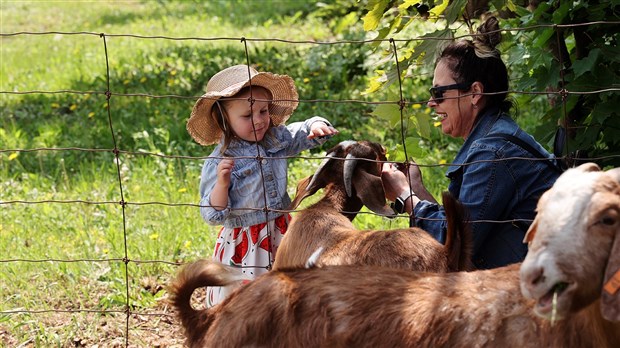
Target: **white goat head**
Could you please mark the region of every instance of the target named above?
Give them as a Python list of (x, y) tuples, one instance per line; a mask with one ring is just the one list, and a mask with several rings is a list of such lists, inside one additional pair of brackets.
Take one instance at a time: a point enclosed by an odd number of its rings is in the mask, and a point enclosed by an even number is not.
[(320, 189), (331, 185), (331, 189), (344, 189), (347, 198), (346, 203), (354, 213), (349, 215), (351, 220), (363, 204), (374, 212), (386, 216), (394, 216), (394, 211), (386, 204), (385, 195), (381, 179), (382, 165), (386, 160), (386, 149), (379, 144), (368, 141), (343, 141), (328, 151), (325, 159), (321, 162), (314, 175), (304, 178), (298, 183), (296, 195), (291, 204), (291, 209), (295, 209), (303, 199), (314, 194)]
[(538, 213), (524, 240), (530, 243), (529, 251), (521, 267), (521, 289), (524, 296), (536, 300), (535, 314), (548, 319), (555, 318), (560, 319), (587, 306), (600, 298), (602, 315), (605, 319), (620, 322), (620, 168), (602, 172), (596, 164), (586, 163), (576, 168), (568, 170), (560, 176), (552, 188), (543, 194), (538, 203)]

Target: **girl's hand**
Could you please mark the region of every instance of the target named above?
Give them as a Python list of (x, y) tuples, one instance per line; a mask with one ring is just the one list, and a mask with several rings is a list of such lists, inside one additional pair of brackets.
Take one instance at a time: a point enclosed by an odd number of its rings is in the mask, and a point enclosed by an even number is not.
[(225, 158), (218, 164), (217, 169), (217, 179), (218, 183), (227, 187), (228, 187), (230, 183), (230, 179), (232, 171), (234, 164), (234, 159), (230, 158)]
[(223, 210), (227, 207), (228, 201), (228, 190), (230, 185), (231, 175), (234, 163), (234, 160), (231, 158), (225, 158), (217, 165), (217, 180), (215, 185), (211, 193), (210, 199), (210, 203), (214, 209), (219, 210)]
[(311, 125), (310, 132), (310, 133), (307, 138), (309, 139), (320, 138), (333, 135), (338, 134), (338, 131), (333, 127), (327, 125), (326, 123), (322, 122), (315, 122)]

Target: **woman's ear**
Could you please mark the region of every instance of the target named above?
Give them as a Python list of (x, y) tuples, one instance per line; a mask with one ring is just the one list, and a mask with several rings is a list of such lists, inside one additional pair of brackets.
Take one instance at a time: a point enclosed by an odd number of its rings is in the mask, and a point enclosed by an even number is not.
[(481, 106), (480, 103), (483, 96), (484, 91), (484, 87), (482, 83), (478, 81), (475, 81), (471, 86), (470, 90), (471, 90), (472, 95), (471, 96), (471, 103), (476, 107)]

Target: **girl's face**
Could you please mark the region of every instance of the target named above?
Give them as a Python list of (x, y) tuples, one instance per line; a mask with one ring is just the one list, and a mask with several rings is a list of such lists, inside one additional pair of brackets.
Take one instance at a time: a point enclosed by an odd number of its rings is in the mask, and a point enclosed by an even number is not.
[(252, 106), (248, 100), (250, 93), (249, 89), (234, 96), (234, 98), (244, 98), (238, 99), (227, 100), (224, 104), (228, 118), (228, 124), (232, 129), (235, 135), (244, 140), (250, 142), (261, 141), (264, 137), (269, 128), (271, 119), (268, 107), (270, 102), (266, 101), (272, 98), (267, 90), (255, 86), (252, 91), (252, 97), (256, 100)]
[[(448, 89), (443, 91), (443, 99), (436, 100), (432, 96), (426, 104), (433, 109), (441, 122), (442, 132), (453, 137), (467, 138), (471, 131), (475, 122), (477, 112), (472, 103), (472, 95), (462, 95), (472, 93), (465, 91), (471, 87), (467, 86), (463, 90), (455, 89)], [(456, 81), (452, 78), (452, 73), (445, 61), (441, 59), (434, 70), (433, 87), (437, 87), (455, 85)]]

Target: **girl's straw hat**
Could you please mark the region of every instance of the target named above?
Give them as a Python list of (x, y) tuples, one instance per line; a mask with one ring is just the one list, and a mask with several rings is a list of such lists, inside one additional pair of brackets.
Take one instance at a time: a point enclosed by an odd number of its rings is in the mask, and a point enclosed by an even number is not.
[(270, 91), (273, 99), (269, 106), (270, 116), (274, 125), (283, 124), (290, 116), (298, 105), (298, 95), (292, 78), (286, 75), (279, 75), (266, 72), (258, 72), (253, 68), (246, 65), (237, 65), (225, 69), (214, 75), (209, 81), (206, 88), (206, 92), (195, 104), (187, 124), (187, 130), (194, 140), (203, 145), (209, 145), (218, 143), (223, 133), (218, 126), (216, 120), (212, 115), (212, 109), (216, 101), (223, 97), (231, 97), (243, 88), (251, 85), (263, 87)]

